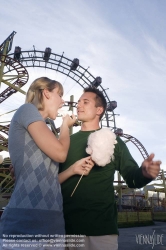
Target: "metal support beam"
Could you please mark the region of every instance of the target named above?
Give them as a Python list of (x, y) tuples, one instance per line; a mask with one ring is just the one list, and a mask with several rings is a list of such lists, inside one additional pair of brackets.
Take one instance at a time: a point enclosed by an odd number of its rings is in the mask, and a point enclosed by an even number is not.
[[(70, 98), (70, 103), (73, 103), (74, 101), (74, 95), (71, 95)], [(74, 105), (69, 105), (69, 110), (71, 110), (73, 114), (73, 106)], [(70, 127), (70, 135), (74, 134), (73, 133), (73, 127)]]
[(4, 83), (10, 87), (16, 90), (17, 91), (18, 91), (23, 94), (26, 95), (26, 92), (12, 84), (5, 80), (3, 80)]
[(164, 174), (164, 170), (162, 170), (162, 177), (164, 189), (165, 197), (165, 201), (166, 199), (166, 179)]
[(0, 72), (0, 87), (1, 85), (3, 74), (5, 64), (4, 59), (5, 61), (5, 57), (7, 54), (7, 50), (9, 42), (10, 41), (6, 41), (5, 46), (4, 44), (3, 55), (1, 55), (1, 59)]
[(3, 151), (7, 151), (8, 153), (8, 148), (1, 145), (0, 144), (0, 149)]

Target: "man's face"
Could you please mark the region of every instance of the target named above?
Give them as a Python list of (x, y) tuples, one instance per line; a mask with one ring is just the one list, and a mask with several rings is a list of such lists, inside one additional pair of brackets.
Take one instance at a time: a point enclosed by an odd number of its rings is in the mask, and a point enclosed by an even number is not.
[(78, 121), (79, 120), (85, 122), (94, 120), (95, 119), (99, 119), (99, 118), (101, 107), (96, 107), (96, 103), (95, 100), (96, 94), (91, 92), (85, 92), (80, 98), (78, 101), (77, 110)]

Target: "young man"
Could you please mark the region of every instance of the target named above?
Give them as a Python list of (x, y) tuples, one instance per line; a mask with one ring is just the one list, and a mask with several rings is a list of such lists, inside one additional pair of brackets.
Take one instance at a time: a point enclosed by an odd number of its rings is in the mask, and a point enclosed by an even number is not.
[[(153, 161), (154, 154), (151, 154), (142, 164), (140, 168), (132, 157), (125, 144), (118, 136), (114, 152), (115, 159), (104, 167), (94, 165), (89, 175), (83, 177), (72, 197), (70, 197), (80, 177), (77, 175), (73, 176), (62, 183), (61, 187), (62, 189), (64, 213), (66, 228), (66, 236), (70, 235), (75, 238), (71, 242), (79, 247), (70, 247), (66, 249), (70, 250), (114, 250), (118, 249), (118, 242), (117, 209), (115, 200), (113, 183), (115, 170), (118, 170), (127, 184), (131, 188), (141, 188), (157, 177), (160, 169), (161, 161)], [(85, 150), (87, 145), (88, 136), (93, 132), (100, 129), (99, 123), (106, 109), (106, 101), (102, 93), (97, 89), (91, 88), (87, 88), (79, 99), (77, 109), (78, 120), (82, 121), (81, 130), (71, 136), (70, 147), (66, 161), (60, 165), (60, 172), (65, 171), (70, 166), (80, 159), (88, 156)], [(81, 237), (80, 235), (83, 235), (87, 237)]]

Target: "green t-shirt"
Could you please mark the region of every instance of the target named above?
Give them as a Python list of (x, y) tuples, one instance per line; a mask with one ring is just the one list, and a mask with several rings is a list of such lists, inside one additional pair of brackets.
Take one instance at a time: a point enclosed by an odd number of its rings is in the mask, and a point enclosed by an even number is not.
[[(118, 143), (115, 145), (114, 156), (116, 158), (104, 167), (102, 167), (95, 165), (88, 176), (83, 176), (83, 177), (72, 197), (70, 197), (80, 177), (79, 175), (72, 176), (61, 185), (63, 198), (64, 215), (66, 228), (66, 234), (84, 235), (91, 236), (98, 236), (103, 235), (118, 234), (117, 217), (117, 208), (115, 200), (113, 183), (115, 170), (119, 171), (129, 187), (134, 188), (141, 188), (152, 180), (143, 177), (141, 168), (139, 168), (125, 144), (118, 136), (117, 138)], [(88, 156), (85, 150), (87, 146), (88, 137), (93, 131), (79, 131), (71, 136), (70, 148), (65, 163), (60, 164), (60, 172), (65, 170), (78, 160)]]

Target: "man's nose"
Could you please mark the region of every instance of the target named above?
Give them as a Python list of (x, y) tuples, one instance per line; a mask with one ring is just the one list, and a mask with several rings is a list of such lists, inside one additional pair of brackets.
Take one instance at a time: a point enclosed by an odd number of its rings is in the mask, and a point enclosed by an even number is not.
[(79, 101), (77, 104), (77, 110), (80, 106), (81, 108), (81, 103)]

